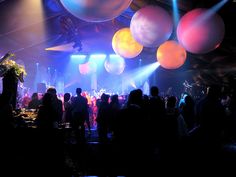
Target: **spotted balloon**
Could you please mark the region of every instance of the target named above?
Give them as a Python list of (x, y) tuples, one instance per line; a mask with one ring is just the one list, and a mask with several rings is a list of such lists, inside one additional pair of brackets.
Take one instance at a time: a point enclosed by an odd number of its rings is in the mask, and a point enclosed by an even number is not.
[(172, 18), (166, 10), (158, 6), (147, 6), (137, 11), (133, 16), (131, 20), (130, 28), (132, 36), (133, 36), (136, 41), (146, 47), (157, 47), (164, 42), (169, 39), (173, 29), (173, 23)]

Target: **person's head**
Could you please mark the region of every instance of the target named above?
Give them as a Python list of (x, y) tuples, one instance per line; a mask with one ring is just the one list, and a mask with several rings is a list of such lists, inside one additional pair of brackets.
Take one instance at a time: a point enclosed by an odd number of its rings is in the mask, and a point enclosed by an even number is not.
[(149, 96), (145, 94), (143, 96), (143, 100), (146, 102), (150, 101), (149, 100)]
[(76, 91), (77, 96), (81, 95), (82, 91), (82, 89), (81, 88), (77, 88)]
[(53, 87), (51, 87), (47, 89), (47, 93), (49, 93), (53, 95), (54, 97), (57, 93), (57, 92), (55, 88)]
[(114, 95), (112, 95), (111, 98), (111, 102), (117, 103), (119, 100), (118, 99), (118, 95), (116, 94)]
[(65, 93), (64, 96), (64, 102), (68, 102), (69, 101), (71, 97), (70, 93)]
[(188, 105), (194, 105), (194, 101), (192, 97), (188, 95), (184, 98), (184, 101), (187, 106)]
[(108, 102), (109, 100), (109, 95), (104, 93), (101, 95), (101, 100), (104, 102)]
[(159, 92), (159, 91), (158, 87), (154, 86), (152, 86), (150, 90), (151, 97), (152, 96), (158, 96)]
[(42, 105), (47, 106), (51, 105), (52, 101), (52, 99), (53, 95), (50, 93), (45, 93), (42, 99)]
[(38, 100), (38, 93), (34, 92), (36, 93), (33, 93), (31, 99), (34, 100)]
[(175, 108), (177, 100), (175, 96), (170, 96), (167, 100), (167, 107), (170, 108)]
[(128, 105), (133, 104), (135, 104), (140, 105), (143, 99), (142, 90), (140, 93), (140, 89), (136, 89), (138, 90), (132, 90), (129, 95), (128, 100)]
[(137, 95), (137, 97), (142, 99), (143, 95), (143, 91), (140, 89), (138, 89), (135, 91)]

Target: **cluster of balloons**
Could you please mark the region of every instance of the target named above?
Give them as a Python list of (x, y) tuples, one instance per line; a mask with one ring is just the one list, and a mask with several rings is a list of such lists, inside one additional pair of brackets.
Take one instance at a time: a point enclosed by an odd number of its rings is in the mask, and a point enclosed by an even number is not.
[(155, 6), (146, 6), (135, 13), (131, 20), (130, 29), (131, 33), (135, 40), (141, 44), (146, 47), (159, 47), (156, 55), (159, 62), (161, 66), (167, 69), (176, 69), (182, 66), (186, 59), (186, 51), (190, 52), (194, 54), (202, 54), (207, 53), (215, 49), (219, 46), (223, 39), (225, 31), (224, 23), (221, 17), (211, 10), (199, 8), (200, 9), (195, 9), (185, 14), (181, 19), (177, 27), (177, 36), (179, 44), (174, 41), (167, 41), (172, 33), (173, 28), (173, 24), (172, 19), (168, 13), (163, 9), (159, 7)]
[(125, 58), (133, 58), (139, 55), (144, 47), (157, 47), (168, 39), (172, 33), (173, 27), (172, 19), (168, 12), (162, 8), (157, 6), (147, 6), (142, 8), (136, 12), (133, 16), (131, 20), (130, 28), (124, 28), (116, 32), (113, 38), (112, 43), (113, 49), (115, 53)]
[[(124, 58), (133, 58), (138, 56), (142, 51), (144, 47), (159, 47), (156, 54), (157, 59), (161, 66), (167, 69), (175, 69), (181, 67), (184, 63), (186, 59), (186, 51), (196, 54), (203, 54), (213, 50), (219, 46), (223, 39), (225, 31), (225, 27), (222, 18), (210, 9), (203, 9), (201, 8), (195, 9), (187, 13), (181, 18), (177, 27), (177, 34), (178, 42), (174, 41), (167, 41), (170, 37), (173, 31), (173, 21), (171, 15), (164, 9), (158, 6), (148, 5), (138, 10), (131, 19), (130, 28), (125, 28), (121, 29), (114, 34), (112, 41), (112, 45), (114, 52)], [(132, 1), (133, 0), (69, 0), (60, 0), (63, 6), (72, 14), (80, 19), (90, 22), (101, 22), (113, 19), (121, 14), (125, 10), (128, 8)], [(105, 67), (108, 72), (116, 74), (120, 74), (123, 70), (125, 65), (121, 59), (118, 65), (116, 66), (118, 60), (112, 59), (105, 61)]]
[[(125, 66), (125, 60), (121, 56), (114, 54), (113, 55), (109, 55), (111, 56), (105, 60), (104, 65), (105, 68), (107, 72), (115, 75), (119, 75), (124, 72)], [(89, 75), (97, 72), (97, 65), (96, 63), (92, 61), (88, 61), (88, 62), (81, 64), (79, 64), (79, 72), (83, 75)]]

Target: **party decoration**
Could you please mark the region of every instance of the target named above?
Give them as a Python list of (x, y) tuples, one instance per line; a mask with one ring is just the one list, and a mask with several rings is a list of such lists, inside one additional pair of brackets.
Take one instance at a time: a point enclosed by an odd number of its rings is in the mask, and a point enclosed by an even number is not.
[(105, 61), (104, 66), (107, 72), (108, 72), (112, 74), (119, 75), (124, 71), (125, 67), (125, 60), (121, 57), (118, 55), (110, 55), (110, 57)]
[(60, 1), (67, 11), (74, 15), (76, 17), (82, 20), (90, 22), (100, 22), (107, 21), (113, 19), (118, 16), (125, 10), (128, 8), (132, 1), (133, 0), (60, 0)]
[(113, 37), (112, 42), (112, 46), (115, 53), (125, 58), (133, 58), (139, 55), (141, 52), (143, 48), (143, 46), (137, 42), (136, 42), (132, 36), (129, 28), (123, 28), (118, 31), (117, 31)]
[(157, 58), (158, 61), (163, 68), (170, 69), (176, 69), (180, 67), (185, 63), (186, 57), (186, 52), (184, 48), (179, 44), (175, 41), (171, 40), (172, 41), (167, 41), (161, 45), (160, 46), (158, 49), (156, 54)]
[(133, 16), (131, 20), (130, 28), (132, 35), (137, 42), (146, 47), (157, 47), (164, 42), (169, 39), (173, 29), (173, 25), (172, 18), (168, 13), (167, 11), (162, 8), (158, 6), (147, 6), (137, 11)]
[(97, 69), (97, 67), (96, 63), (89, 61), (91, 62), (89, 62), (82, 64), (79, 65), (79, 70), (81, 74), (85, 75), (95, 73)]
[(224, 22), (223, 22), (222, 18), (211, 10), (203, 9), (204, 8), (199, 8), (191, 11), (184, 15), (181, 19), (178, 25), (177, 30), (177, 36), (180, 43), (186, 50), (192, 53), (197, 54), (203, 54), (211, 51), (218, 47), (222, 41), (224, 36), (225, 30)]

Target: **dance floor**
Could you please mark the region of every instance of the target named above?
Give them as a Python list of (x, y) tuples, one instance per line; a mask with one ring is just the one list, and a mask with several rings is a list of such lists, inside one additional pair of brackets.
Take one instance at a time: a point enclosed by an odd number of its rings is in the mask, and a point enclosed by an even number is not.
[(96, 176), (120, 176), (135, 175), (140, 173), (148, 175), (154, 174), (156, 175), (164, 173), (167, 174), (172, 172), (172, 169), (178, 169), (175, 174), (184, 174), (188, 169), (199, 173), (207, 170), (217, 172), (221, 170), (227, 172), (234, 169), (232, 166), (236, 163), (236, 143), (226, 144), (218, 153), (214, 150), (205, 150), (194, 148), (188, 144), (176, 149), (168, 148), (169, 152), (162, 154), (159, 148), (155, 147), (148, 150), (147, 145), (138, 142), (133, 146), (127, 145), (124, 151), (124, 145), (123, 147), (110, 141), (106, 143), (99, 143), (97, 133), (94, 128), (89, 135), (86, 130), (86, 143), (78, 142), (74, 139), (69, 130), (60, 131), (40, 133), (37, 129), (26, 129), (22, 130), (15, 130), (11, 133), (7, 132), (1, 134), (1, 168), (0, 170), (2, 174), (8, 174), (8, 176), (62, 176), (66, 177), (85, 176), (91, 175)]

